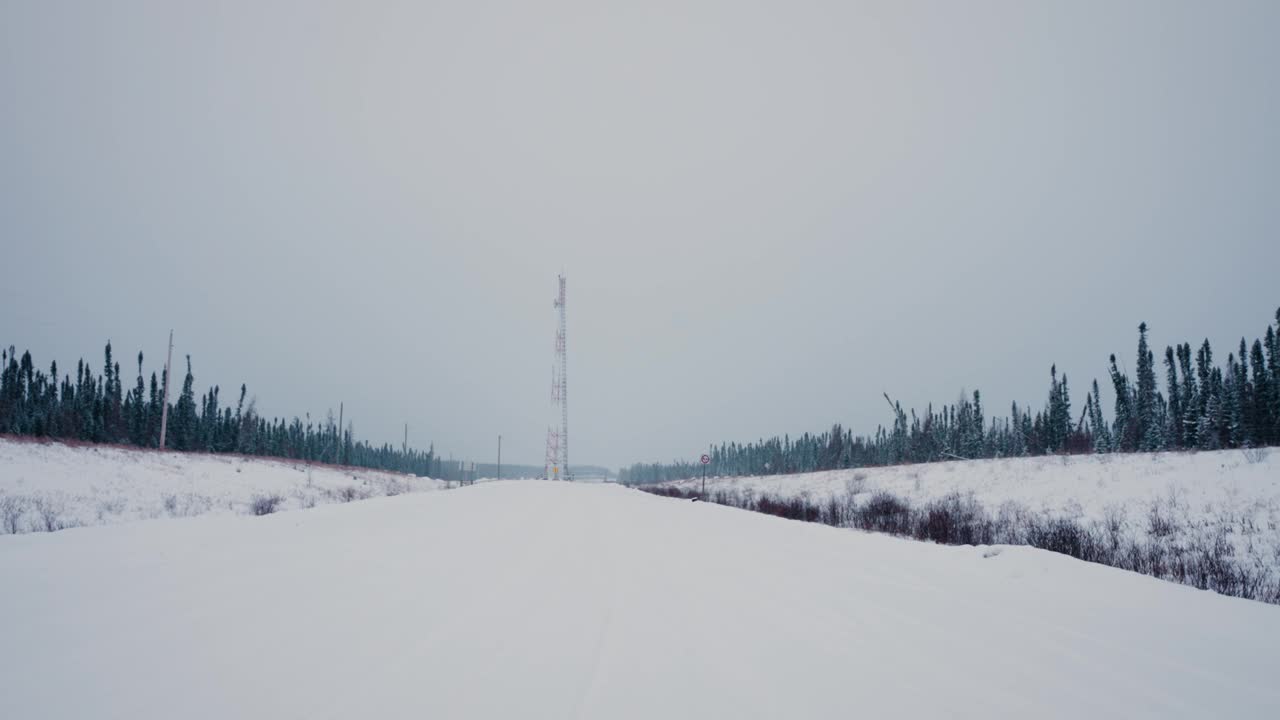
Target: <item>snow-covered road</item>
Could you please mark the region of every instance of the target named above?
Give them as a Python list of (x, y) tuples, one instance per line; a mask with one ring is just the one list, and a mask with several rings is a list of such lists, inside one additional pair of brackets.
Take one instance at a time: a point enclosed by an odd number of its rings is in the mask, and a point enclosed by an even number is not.
[(1280, 715), (1280, 688), (1274, 680), (1280, 636), (1280, 607), (1229, 598), (1027, 548), (942, 547), (773, 518), (713, 505), (663, 499), (615, 486), (499, 481), (449, 492), (407, 495), (260, 517), (212, 516), (0, 537), (0, 715), (17, 718), (499, 718), (1196, 717), (1272, 718)]

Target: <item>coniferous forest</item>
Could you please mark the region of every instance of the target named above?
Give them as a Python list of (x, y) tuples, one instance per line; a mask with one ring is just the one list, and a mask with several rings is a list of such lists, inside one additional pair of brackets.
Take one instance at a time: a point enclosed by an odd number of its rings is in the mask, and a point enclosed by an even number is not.
[[(1083, 404), (1073, 406), (1066, 373), (1051, 365), (1046, 404), (1039, 411), (1013, 403), (1008, 416), (987, 419), (978, 390), (952, 405), (907, 411), (886, 396), (893, 414), (892, 427), (879, 426), (871, 436), (856, 436), (836, 423), (828, 432), (713, 446), (708, 472), (713, 475), (762, 475), (799, 473), (844, 468), (951, 460), (1073, 453), (1143, 452), (1169, 450), (1209, 450), (1280, 445), (1280, 308), (1261, 338), (1229, 350), (1224, 364), (1217, 364), (1208, 339), (1195, 348), (1189, 342), (1165, 348), (1162, 372), (1148, 342), (1146, 323), (1138, 325), (1136, 377), (1131, 378), (1119, 368), (1114, 353), (1109, 360), (1109, 377), (1115, 400), (1110, 414), (1104, 408), (1097, 379), (1085, 391)], [(695, 477), (704, 471), (699, 463), (680, 461), (669, 463), (638, 463), (620, 471), (620, 482), (644, 484)]]
[[(137, 353), (137, 376), (128, 388), (109, 341), (105, 348), (102, 374), (98, 374), (82, 359), (73, 371), (60, 374), (57, 362), (51, 362), (47, 373), (37, 368), (29, 350), (18, 357), (14, 347), (0, 351), (0, 434), (155, 448), (159, 446), (164, 378), (153, 371), (148, 381), (143, 369), (143, 353)], [(218, 385), (196, 398), (190, 355), (186, 357), (186, 373), (180, 388), (171, 386), (165, 446), (167, 450), (255, 455), (396, 471), (447, 479), (461, 477), (461, 462), (443, 461), (433, 452), (355, 440), (351, 423), (341, 429), (330, 413), (325, 421), (259, 417), (252, 399), (246, 404), (247, 388), (242, 384), (233, 406), (222, 399)]]

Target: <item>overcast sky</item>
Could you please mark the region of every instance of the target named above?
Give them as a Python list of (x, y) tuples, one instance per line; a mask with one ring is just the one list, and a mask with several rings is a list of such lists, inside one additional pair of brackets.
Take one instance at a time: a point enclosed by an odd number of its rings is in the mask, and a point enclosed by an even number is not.
[(1222, 359), (1242, 335), (1260, 336), (1280, 301), (1280, 2), (519, 2), (235, 2), (0, 0), (0, 340), (68, 369), (81, 356), (99, 366), (107, 338), (126, 368), (139, 348), (157, 370), (172, 326), (178, 355), (192, 354), (198, 387), (247, 385), (265, 415), (322, 415), (342, 401), (361, 438), (397, 442), (407, 421), (411, 442), (466, 459), (491, 460), (500, 433), (507, 462), (541, 463), (549, 406), (557, 273), (568, 274), (572, 461), (612, 465), (696, 455), (709, 443), (823, 429), (838, 421), (864, 434), (892, 420), (881, 393), (918, 407), (976, 389), (1002, 414), (1012, 400), (1043, 405), (1051, 362), (1070, 375), (1077, 409), (1113, 351), (1132, 369), (1138, 321), (1149, 322), (1155, 346), (1210, 337)]

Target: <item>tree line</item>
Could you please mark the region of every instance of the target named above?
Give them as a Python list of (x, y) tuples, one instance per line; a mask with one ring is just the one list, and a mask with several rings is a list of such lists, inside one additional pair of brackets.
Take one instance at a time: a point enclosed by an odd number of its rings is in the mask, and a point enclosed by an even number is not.
[[(12, 345), (0, 354), (0, 434), (5, 434), (158, 448), (163, 407), (164, 372), (150, 374), (149, 383), (143, 369), (143, 353), (137, 354), (137, 377), (126, 391), (122, 370), (108, 340), (104, 352), (103, 372), (97, 373), (81, 358), (74, 373), (60, 376), (56, 361), (51, 363), (47, 373), (37, 368), (28, 350), (19, 357)], [(440, 459), (431, 448), (425, 451), (355, 440), (351, 423), (341, 429), (330, 411), (326, 420), (266, 418), (256, 412), (254, 399), (246, 402), (247, 387), (242, 384), (233, 406), (224, 402), (217, 384), (196, 398), (190, 355), (186, 356), (187, 370), (175, 402), (169, 402), (165, 449), (171, 450), (265, 456), (396, 471), (447, 479), (462, 477), (462, 462)]]
[[(1139, 324), (1136, 373), (1132, 379), (1118, 367), (1115, 354), (1110, 356), (1109, 377), (1116, 398), (1108, 421), (1096, 378), (1086, 392), (1079, 416), (1074, 413), (1067, 376), (1050, 367), (1050, 386), (1044, 406), (1036, 410), (1013, 403), (1008, 416), (985, 418), (980, 391), (935, 409), (931, 403), (920, 415), (885, 396), (893, 414), (892, 427), (879, 426), (873, 435), (855, 435), (837, 423), (829, 431), (792, 438), (784, 436), (743, 443), (727, 442), (710, 450), (710, 475), (762, 475), (800, 473), (844, 468), (963, 459), (1012, 457), (1064, 453), (1096, 453), (1263, 447), (1280, 443), (1280, 309), (1276, 311), (1276, 322), (1249, 345), (1244, 338), (1223, 364), (1215, 364), (1213, 351), (1207, 338), (1195, 349), (1189, 342), (1167, 347), (1164, 354), (1164, 390), (1160, 389), (1155, 355), (1149, 346), (1147, 324)], [(620, 471), (620, 482), (644, 484), (695, 477), (702, 472), (702, 465), (684, 460), (667, 463), (637, 463)]]

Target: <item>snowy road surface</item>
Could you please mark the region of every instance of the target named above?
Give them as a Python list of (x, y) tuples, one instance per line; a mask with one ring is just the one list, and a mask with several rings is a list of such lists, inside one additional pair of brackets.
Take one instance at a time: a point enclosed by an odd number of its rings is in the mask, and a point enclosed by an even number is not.
[(212, 516), (0, 537), (0, 714), (14, 718), (771, 718), (1280, 717), (1280, 607), (1225, 597), (1027, 548), (943, 547), (789, 521), (702, 503), (668, 500), (613, 486), (502, 482), (445, 492), (384, 498), (262, 517)]

